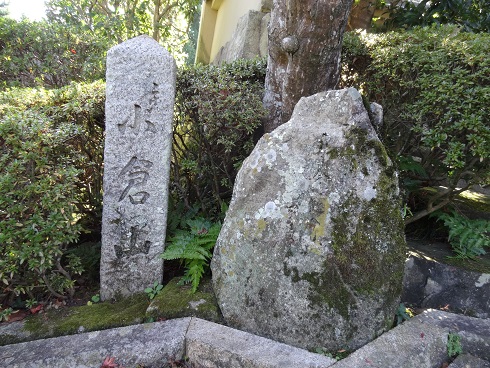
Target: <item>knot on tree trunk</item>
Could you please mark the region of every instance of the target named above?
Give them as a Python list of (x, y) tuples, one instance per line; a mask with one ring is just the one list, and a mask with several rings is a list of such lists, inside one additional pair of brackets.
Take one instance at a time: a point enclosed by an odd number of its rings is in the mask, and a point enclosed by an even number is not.
[(291, 54), (295, 53), (299, 48), (299, 41), (297, 37), (293, 35), (291, 36), (287, 36), (282, 39), (281, 43), (281, 47), (283, 51), (288, 53)]

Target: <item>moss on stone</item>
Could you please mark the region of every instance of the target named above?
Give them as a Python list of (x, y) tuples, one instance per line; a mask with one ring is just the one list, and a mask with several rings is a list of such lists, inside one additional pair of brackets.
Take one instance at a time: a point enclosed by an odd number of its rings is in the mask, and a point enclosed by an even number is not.
[[(389, 198), (378, 197), (368, 202), (365, 202), (359, 215), (356, 230), (351, 236), (345, 229), (345, 224), (349, 223), (349, 215), (353, 208), (359, 207), (358, 198), (349, 198), (344, 202), (342, 211), (333, 219), (333, 236), (332, 247), (334, 252), (336, 263), (345, 281), (357, 292), (367, 294), (377, 290), (385, 285), (387, 277), (400, 279), (400, 288), (403, 275), (403, 263), (406, 255), (406, 251), (403, 228), (403, 223), (396, 207), (389, 203)], [(397, 244), (390, 245), (390, 249), (385, 252), (376, 248), (376, 239), (382, 237), (383, 230), (392, 228), (399, 229), (398, 234), (393, 241)], [(386, 189), (380, 188), (377, 193), (382, 193)], [(367, 274), (365, 270), (371, 270)], [(378, 257), (382, 257), (381, 262)]]
[(2, 346), (19, 343), (24, 341), (25, 340), (15, 335), (7, 334), (0, 334), (0, 346)]
[(24, 341), (65, 335), (124, 326), (138, 324), (150, 319), (164, 318), (168, 319), (181, 317), (194, 316), (217, 322), (222, 322), (222, 318), (213, 292), (211, 283), (209, 279), (203, 279), (201, 285), (196, 293), (192, 293), (190, 287), (177, 285), (178, 278), (170, 281), (152, 303), (152, 308), (148, 307), (150, 303), (146, 294), (142, 293), (128, 298), (122, 299), (114, 303), (106, 302), (68, 308), (52, 309), (40, 314), (32, 315), (25, 319), (23, 329), (26, 333), (25, 336), (17, 336), (9, 334), (0, 334), (0, 346)]
[[(311, 273), (304, 273), (301, 278), (309, 283), (310, 287), (309, 299), (312, 304), (322, 307), (326, 305), (330, 308), (334, 309), (343, 317), (347, 320), (349, 319), (349, 312), (351, 309), (356, 307), (355, 301), (347, 287), (344, 283), (341, 276), (334, 266), (331, 262), (325, 261), (323, 268), (324, 271), (320, 274), (315, 272)], [(329, 285), (331, 286), (327, 291), (326, 287)]]
[(265, 230), (266, 226), (267, 225), (265, 220), (263, 219), (259, 219), (257, 223), (258, 233), (262, 233)]
[[(334, 254), (334, 267), (338, 268), (339, 275), (329, 275), (333, 277), (338, 277), (351, 287), (355, 294), (368, 295), (382, 288), (386, 288), (386, 276), (400, 281), (399, 286), (391, 286), (392, 290), (388, 291), (394, 298), (398, 298), (401, 292), (403, 273), (403, 264), (406, 254), (403, 224), (399, 210), (393, 203), (396, 186), (394, 178), (394, 169), (381, 142), (375, 139), (369, 139), (367, 133), (364, 129), (358, 128), (353, 130), (347, 135), (348, 143), (346, 147), (356, 146), (356, 152), (353, 156), (349, 149), (337, 150), (336, 155), (346, 161), (347, 166), (356, 169), (358, 160), (363, 161), (363, 155), (373, 155), (373, 150), (384, 170), (379, 175), (376, 187), (377, 196), (369, 201), (363, 201), (361, 210), (358, 216), (355, 232), (351, 235), (346, 229), (346, 224), (350, 224), (353, 211), (360, 206), (359, 199), (355, 196), (347, 197), (342, 204), (342, 208), (333, 216), (332, 247)], [(395, 244), (391, 244), (386, 252), (376, 247), (383, 244), (378, 244), (377, 240), (385, 238), (382, 233), (387, 230), (393, 233)], [(345, 306), (340, 303), (339, 307), (345, 311)], [(364, 175), (368, 170), (363, 168)], [(364, 270), (371, 270), (367, 274)]]
[(139, 294), (114, 303), (106, 302), (76, 307), (64, 308), (57, 310), (50, 310), (42, 314), (31, 316), (27, 318), (24, 327), (28, 331), (32, 333), (33, 337), (38, 338), (53, 336), (58, 336), (90, 331), (99, 330), (135, 324), (143, 322), (148, 304), (148, 300), (146, 294)]
[(190, 286), (185, 286), (179, 285), (179, 278), (174, 278), (169, 282), (155, 298), (148, 309), (147, 316), (155, 319), (162, 318), (168, 319), (173, 318), (188, 317), (192, 316), (216, 322), (222, 322), (222, 318), (213, 290), (210, 278), (203, 278), (197, 291), (193, 294)]
[[(311, 304), (326, 305), (337, 310), (339, 314), (348, 319), (353, 309), (357, 308), (355, 296), (368, 295), (389, 287), (387, 304), (394, 304), (401, 293), (406, 248), (403, 223), (399, 208), (393, 204), (396, 188), (396, 180), (394, 176), (394, 168), (382, 143), (376, 139), (370, 139), (366, 130), (354, 127), (347, 136), (348, 141), (343, 148), (333, 148), (328, 151), (330, 159), (340, 159), (347, 169), (354, 171), (361, 169), (366, 177), (369, 173), (367, 167), (359, 168), (359, 163), (366, 161), (364, 156), (372, 156), (374, 152), (384, 170), (379, 175), (376, 186), (377, 196), (369, 201), (363, 201), (353, 195), (344, 199), (340, 209), (336, 209), (332, 216), (333, 225), (331, 246), (334, 256), (327, 259), (323, 267), (323, 274), (313, 273), (300, 274), (296, 268), (289, 269), (285, 263), (284, 274), (290, 277), (293, 282), (307, 281), (309, 285)], [(359, 211), (359, 206), (362, 206), (356, 222), (355, 232), (351, 235), (345, 227), (352, 222), (352, 214)], [(316, 242), (326, 231), (317, 225), (310, 236)], [(318, 223), (324, 224), (329, 202), (323, 205), (324, 210), (315, 217)], [(388, 245), (388, 250), (378, 249), (382, 245), (381, 240), (389, 237), (396, 243)], [(387, 277), (401, 282), (386, 283)], [(385, 236), (384, 231), (389, 231), (393, 235)], [(327, 290), (328, 285), (335, 285)]]
[(351, 145), (354, 145), (357, 149), (355, 153), (356, 156), (370, 154), (369, 152), (373, 149), (375, 156), (379, 158), (381, 165), (385, 168), (389, 167), (390, 160), (387, 152), (383, 144), (377, 139), (369, 139), (367, 130), (360, 128), (352, 128), (346, 137), (349, 143), (345, 149), (349, 150)]

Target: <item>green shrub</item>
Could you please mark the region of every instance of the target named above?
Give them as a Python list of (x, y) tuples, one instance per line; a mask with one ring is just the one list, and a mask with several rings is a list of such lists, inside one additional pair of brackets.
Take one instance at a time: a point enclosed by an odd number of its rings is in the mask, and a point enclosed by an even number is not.
[(67, 144), (79, 134), (78, 128), (71, 124), (55, 124), (43, 114), (32, 111), (6, 114), (0, 121), (0, 279), (4, 285), (4, 292), (18, 295), (26, 293), (32, 297), (35, 293), (48, 291), (55, 296), (63, 297), (66, 291), (73, 293), (74, 285), (71, 275), (81, 272), (79, 257), (63, 257), (69, 244), (77, 240), (81, 230), (77, 217), (77, 184), (79, 171), (74, 164), (78, 156)]
[(105, 90), (102, 81), (89, 84), (72, 84), (57, 90), (13, 88), (0, 94), (0, 144), (1, 148), (0, 183), (0, 279), (6, 285), (4, 290), (11, 298), (16, 294), (28, 293), (31, 298), (47, 292), (60, 297), (73, 293), (73, 273), (79, 273), (84, 266), (89, 267), (92, 276), (100, 255), (100, 247), (96, 255), (92, 250), (88, 255), (83, 245), (78, 249), (68, 246), (80, 238), (97, 239), (100, 234), (104, 112)]
[[(392, 158), (400, 164), (408, 202), (414, 215), (407, 223), (417, 220), (449, 204), (454, 196), (471, 185), (488, 183), (490, 178), (490, 125), (488, 119), (490, 115), (490, 61), (488, 57), (490, 34), (460, 33), (456, 26), (434, 26), (427, 28), (418, 28), (410, 31), (381, 34), (363, 34), (349, 33), (345, 35), (343, 66), (345, 75), (343, 81), (360, 89), (367, 98), (384, 106), (384, 124), (379, 133)], [(442, 187), (442, 190), (432, 191), (422, 190), (426, 187)]]
[(37, 112), (47, 117), (55, 126), (68, 123), (76, 127), (78, 133), (70, 140), (69, 145), (71, 152), (77, 155), (77, 159), (73, 164), (79, 172), (77, 184), (77, 209), (85, 233), (89, 232), (95, 234), (95, 239), (100, 231), (102, 200), (103, 133), (104, 123), (105, 85), (101, 80), (90, 84), (74, 83), (59, 89), (48, 90), (41, 88), (34, 89), (26, 88), (12, 88), (0, 94), (0, 116), (29, 111)]
[(64, 25), (45, 22), (32, 22), (25, 18), (19, 21), (4, 17), (0, 17), (0, 88), (9, 87), (27, 87), (42, 86), (52, 88), (58, 88), (71, 82), (92, 81), (103, 78), (105, 71), (105, 56), (109, 46), (107, 42), (80, 29), (75, 31)]
[(423, 0), (417, 3), (408, 1), (406, 2), (394, 2), (390, 8), (391, 12), (390, 19), (386, 24), (391, 28), (401, 27), (408, 28), (418, 26), (425, 26), (433, 24), (457, 24), (467, 31), (480, 32), (486, 32), (490, 31), (490, 15), (487, 10), (488, 4), (487, 0)]
[(175, 204), (183, 200), (188, 210), (195, 204), (206, 217), (215, 217), (220, 213), (222, 204), (230, 200), (235, 177), (243, 160), (249, 155), (254, 145), (254, 137), (261, 125), (261, 119), (266, 115), (262, 105), (263, 85), (265, 77), (265, 60), (240, 60), (220, 67), (210, 66), (199, 66), (180, 69), (177, 77), (175, 117), (174, 122), (171, 191)]

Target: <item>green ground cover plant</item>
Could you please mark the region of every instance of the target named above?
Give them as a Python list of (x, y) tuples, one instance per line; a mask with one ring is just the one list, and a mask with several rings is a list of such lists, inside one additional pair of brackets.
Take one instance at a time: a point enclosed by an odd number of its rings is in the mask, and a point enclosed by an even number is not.
[(180, 259), (184, 262), (186, 270), (181, 283), (190, 283), (192, 286), (192, 292), (196, 291), (204, 274), (209, 268), (209, 264), (212, 257), (212, 251), (214, 247), (222, 225), (219, 222), (213, 223), (203, 218), (196, 218), (187, 220), (188, 229), (182, 230), (177, 230), (174, 236), (169, 239), (169, 243), (161, 257), (166, 260)]
[(463, 351), (461, 343), (461, 336), (460, 336), (456, 333), (449, 333), (448, 335), (447, 348), (447, 353), (450, 358), (454, 358), (463, 353)]
[(483, 219), (470, 219), (454, 211), (450, 213), (437, 213), (436, 216), (438, 219), (443, 221), (445, 226), (449, 229), (449, 235), (448, 239), (451, 245), (453, 250), (456, 254), (456, 258), (466, 259), (468, 258), (473, 259), (479, 256), (486, 254), (486, 248), (490, 248), (490, 221)]

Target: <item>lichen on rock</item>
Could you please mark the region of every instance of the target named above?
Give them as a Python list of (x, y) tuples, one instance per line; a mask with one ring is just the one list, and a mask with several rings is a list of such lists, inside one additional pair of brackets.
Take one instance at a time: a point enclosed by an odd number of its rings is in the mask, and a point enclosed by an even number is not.
[(405, 256), (405, 245), (396, 171), (373, 128), (358, 91), (351, 89), (323, 92), (299, 101), (290, 121), (262, 138), (248, 159), (244, 161), (236, 180), (233, 197), (215, 249), (212, 265), (214, 288), (225, 319), (232, 326), (293, 345), (309, 349), (321, 346), (331, 350), (360, 347), (390, 327), (400, 298)]

